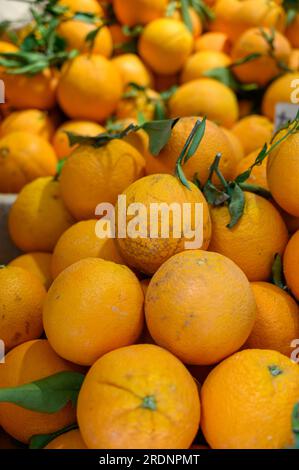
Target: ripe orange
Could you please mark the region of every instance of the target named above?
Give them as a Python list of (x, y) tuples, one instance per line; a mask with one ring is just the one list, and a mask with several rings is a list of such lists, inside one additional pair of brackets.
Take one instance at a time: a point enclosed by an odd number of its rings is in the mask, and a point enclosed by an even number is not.
[(243, 159), (245, 154), (244, 151), (242, 144), (239, 138), (233, 133), (231, 129), (228, 129), (224, 127), (222, 127), (222, 129), (230, 143), (236, 158), (236, 164), (237, 164)]
[(9, 266), (22, 268), (28, 271), (39, 279), (46, 289), (47, 290), (50, 286), (52, 282), (51, 269), (51, 264), (52, 256), (50, 253), (38, 252), (32, 252), (34, 253), (29, 253), (19, 256), (10, 262)]
[(169, 102), (170, 117), (197, 116), (204, 116), (220, 125), (230, 128), (234, 125), (238, 118), (238, 103), (235, 93), (225, 85), (216, 80), (208, 78), (201, 78), (184, 84), (174, 93)]
[(211, 447), (217, 449), (282, 449), (294, 444), (291, 421), (291, 416), (299, 395), (299, 369), (297, 364), (293, 363), (290, 359), (275, 351), (254, 349), (238, 352), (215, 367), (206, 380), (201, 390), (202, 410), (202, 429), (205, 437)]
[(53, 253), (52, 262), (52, 270), (53, 278), (55, 278), (67, 267), (82, 259), (93, 257), (94, 258), (99, 258), (118, 263), (123, 264), (123, 260), (118, 250), (115, 240), (112, 238), (99, 238), (96, 233), (96, 220), (89, 220), (76, 223), (63, 233), (56, 245)]
[(202, 35), (196, 39), (194, 47), (196, 52), (203, 51), (213, 51), (222, 52), (226, 54), (230, 54), (231, 48), (231, 44), (229, 39), (227, 35), (223, 33), (219, 32), (207, 32)]
[(286, 36), (290, 42), (293, 48), (299, 48), (298, 27), (299, 29), (299, 14), (298, 12), (295, 18), (287, 27), (285, 33)]
[(226, 54), (222, 52), (214, 51), (199, 51), (188, 58), (183, 68), (181, 75), (181, 83), (185, 83), (203, 77), (205, 72), (220, 67), (225, 67), (231, 64), (231, 58)]
[(125, 266), (97, 258), (88, 258), (79, 261), (65, 269), (54, 281), (49, 291), (44, 304), (43, 320), (45, 332), (53, 349), (62, 357), (82, 365), (91, 365), (100, 357), (107, 352), (122, 346), (132, 344), (136, 341), (142, 330), (143, 320), (143, 293), (138, 280), (134, 274)]
[(7, 53), (14, 52), (18, 51), (18, 47), (11, 43), (6, 41), (0, 40), (0, 52), (3, 53)]
[(81, 119), (98, 121), (102, 121), (111, 115), (115, 110), (122, 93), (122, 84), (120, 75), (116, 67), (103, 56), (96, 54), (83, 54), (64, 64), (62, 70), (58, 88), (58, 101), (64, 112), (70, 117), (74, 119)]
[[(129, 119), (127, 118), (137, 120), (139, 112), (140, 112), (146, 121), (150, 121), (154, 119), (155, 111), (155, 105), (157, 101), (161, 101), (160, 95), (155, 91), (151, 89), (144, 90), (146, 91), (138, 90), (136, 92), (136, 96), (132, 97), (123, 97), (119, 102), (117, 106), (116, 112), (116, 116), (118, 120)], [(130, 89), (128, 87), (128, 92)]]
[(256, 282), (251, 284), (257, 305), (257, 317), (252, 331), (246, 343), (246, 347), (256, 349), (268, 349), (276, 351), (289, 357), (294, 349), (290, 346), (294, 339), (299, 338), (299, 310), (298, 306), (292, 297), (280, 288), (269, 283), (263, 282)]
[[(149, 149), (149, 138), (147, 133), (142, 129), (141, 129), (136, 132), (132, 132), (123, 138), (124, 141), (130, 144), (134, 147), (144, 156), (148, 155)], [(137, 125), (138, 121), (133, 118), (126, 118), (119, 120), (119, 119), (115, 121), (115, 124), (120, 126), (120, 129), (123, 130), (131, 124)]]
[(100, 16), (104, 15), (103, 14), (103, 10), (101, 6), (97, 0), (59, 0), (59, 5), (66, 6), (73, 13), (82, 12), (87, 13), (91, 13)]
[[(145, 163), (143, 156), (133, 147), (125, 141), (119, 140), (112, 140), (105, 146), (98, 148), (94, 148), (90, 146), (81, 146), (74, 150), (71, 157), (67, 160), (62, 170), (60, 182), (62, 198), (68, 209), (77, 220), (88, 219), (94, 218), (97, 205), (103, 202), (115, 204), (118, 196), (122, 191), (143, 174)], [(78, 192), (76, 188), (81, 188)]]
[(113, 3), (114, 12), (119, 22), (125, 25), (132, 26), (139, 24), (146, 24), (160, 17), (164, 16), (168, 1), (166, 0), (126, 0), (125, 2), (122, 0), (114, 0)]
[(74, 430), (69, 431), (62, 434), (54, 439), (48, 444), (45, 447), (45, 449), (60, 449), (58, 450), (65, 449), (88, 449), (83, 441), (80, 431), (78, 429), (74, 429)]
[[(190, 160), (184, 166), (184, 172), (187, 178), (192, 181), (196, 174), (202, 185), (205, 183), (208, 177), (210, 167), (217, 153), (220, 152), (222, 156), (220, 162), (220, 168), (224, 176), (229, 180), (233, 179), (235, 172), (235, 167), (239, 158), (234, 152), (229, 140), (222, 129), (211, 121), (207, 120), (206, 125), (205, 133), (198, 149)], [(146, 170), (147, 174), (151, 174), (160, 172), (173, 174), (176, 162), (185, 143), (196, 122), (197, 118), (193, 117), (185, 117), (180, 119), (172, 131), (171, 137), (166, 145), (157, 157), (147, 155), (146, 160)]]
[[(129, 265), (147, 274), (152, 274), (171, 256), (186, 249), (186, 241), (202, 243), (203, 250), (208, 247), (211, 234), (210, 218), (207, 203), (201, 191), (191, 182), (189, 190), (174, 176), (166, 174), (153, 174), (140, 179), (129, 186), (123, 193), (126, 197), (126, 210), (127, 216), (126, 221), (127, 237), (117, 239), (121, 254)], [(184, 203), (189, 203), (191, 210), (189, 228), (186, 220), (178, 221), (174, 213), (172, 204), (182, 210)], [(146, 209), (145, 219), (138, 223), (134, 221), (133, 214), (127, 210), (132, 203), (142, 204)], [(196, 204), (203, 204), (203, 241), (195, 239), (195, 233), (199, 235), (199, 225), (201, 221), (196, 214)], [(157, 203), (156, 224), (153, 217), (153, 203)], [(120, 208), (117, 203), (116, 208), (116, 220), (118, 223), (118, 216)], [(166, 202), (169, 208), (169, 213), (163, 211)], [(169, 233), (164, 231), (165, 225), (169, 226)], [(134, 229), (138, 232), (130, 234), (129, 229)], [(157, 237), (150, 233), (156, 230)]]
[(283, 263), (284, 274), (286, 279), (287, 284), (290, 289), (298, 301), (299, 297), (299, 290), (298, 273), (299, 251), (299, 231), (296, 231), (292, 236), (288, 243), (284, 254)]
[[(261, 164), (254, 167), (249, 178), (246, 181), (246, 183), (256, 185), (266, 189), (268, 189), (267, 174), (267, 158)], [(262, 149), (261, 148), (252, 152), (248, 155), (239, 161), (236, 167), (235, 172), (235, 177), (236, 177), (249, 169), (254, 162), (255, 162), (258, 155)]]
[(269, 279), (274, 258), (276, 253), (282, 254), (288, 241), (288, 234), (287, 229), (283, 220), (277, 209), (267, 200), (253, 193), (245, 192), (245, 205), (244, 214), (236, 225), (231, 229), (226, 226), (230, 220), (230, 216), (227, 206), (211, 207), (212, 231), (211, 243), (208, 249), (222, 254), (234, 261), (244, 272), (250, 281), (265, 281)]
[(17, 193), (28, 183), (40, 176), (55, 175), (57, 160), (53, 147), (44, 139), (29, 132), (21, 131), (10, 133), (0, 139), (0, 191), (4, 193)]
[(296, 103), (298, 95), (296, 88), (298, 89), (299, 72), (294, 72), (292, 73), (287, 73), (278, 78), (271, 83), (267, 89), (263, 97), (262, 106), (262, 113), (271, 120), (274, 120), (275, 112), (275, 108), (276, 104), (281, 103)]
[[(270, 28), (250, 28), (241, 35), (235, 43), (232, 52), (232, 58), (233, 62), (243, 59), (251, 54), (257, 53), (261, 56), (253, 60), (233, 68), (234, 73), (240, 82), (245, 83), (255, 83), (260, 86), (264, 86), (281, 73), (283, 70), (278, 64), (288, 65), (291, 52), (291, 47), (289, 42), (284, 35), (277, 31), (273, 32)], [(264, 35), (267, 35), (270, 39), (273, 33), (274, 36), (273, 45), (268, 42)]]
[(46, 292), (40, 281), (33, 275), (24, 269), (17, 267), (5, 267), (0, 269), (0, 293), (1, 297), (0, 312), (1, 321), (0, 328), (0, 338), (4, 342), (6, 350), (8, 351), (19, 344), (29, 340), (39, 338), (43, 332), (42, 319), (42, 307)]
[[(299, 134), (297, 133), (290, 136), (275, 149), (268, 157), (267, 170), (267, 175), (269, 187), (275, 201), (286, 211), (292, 215), (299, 216), (299, 195), (298, 178), (299, 174), (298, 169), (299, 153), (298, 155), (299, 139)], [(279, 132), (278, 138), (283, 137)]]
[(177, 254), (164, 263), (152, 278), (146, 294), (145, 308), (146, 320), (149, 331), (156, 343), (170, 351), (186, 364), (208, 365), (216, 363), (239, 349), (247, 339), (254, 325), (256, 310), (255, 300), (247, 278), (241, 270), (229, 259), (216, 253), (194, 250), (190, 250)]
[(290, 69), (294, 71), (299, 71), (299, 49), (293, 49), (291, 52), (289, 60), (289, 64), (288, 64)]
[(124, 87), (126, 87), (130, 83), (135, 83), (141, 86), (150, 87), (153, 82), (153, 78), (151, 73), (138, 56), (134, 54), (129, 53), (127, 54), (123, 54), (119, 56), (112, 59), (112, 63), (116, 66), (122, 78)]
[(153, 21), (146, 26), (140, 36), (138, 47), (139, 53), (141, 57), (150, 67), (155, 73), (163, 75), (169, 75), (174, 74), (180, 71), (192, 51), (193, 45), (193, 39), (192, 35), (184, 24), (180, 21), (168, 18), (161, 18)]
[(197, 432), (200, 419), (200, 405), (197, 387), (191, 376), (182, 363), (167, 351), (153, 345), (135, 345), (113, 351), (103, 356), (92, 366), (87, 375), (79, 394), (78, 405), (78, 421), (80, 430), (88, 448), (101, 449), (184, 449), (189, 448)]
[[(77, 367), (59, 357), (51, 348), (47, 340), (33, 340), (22, 344), (13, 349), (6, 355), (4, 364), (1, 364), (0, 371), (0, 387), (14, 387), (35, 381), (63, 371), (72, 371), (77, 370)], [(75, 421), (76, 417), (76, 411), (70, 404), (66, 405), (62, 410), (52, 414), (31, 411), (11, 403), (0, 403), (0, 418), (1, 424), (5, 431), (21, 442), (28, 443), (30, 439), (33, 435), (51, 433), (59, 430)]]
[(52, 178), (48, 177), (39, 178), (24, 187), (10, 210), (8, 223), (10, 235), (15, 245), (23, 251), (28, 252), (40, 251), (51, 252), (62, 233), (74, 222), (64, 205), (61, 199), (59, 183)]
[(21, 131), (30, 132), (39, 136), (47, 140), (51, 139), (54, 133), (54, 125), (51, 119), (47, 113), (36, 109), (28, 109), (26, 110), (13, 112), (2, 121), (0, 131), (1, 136), (3, 136), (13, 132)]
[(240, 140), (246, 155), (262, 147), (271, 140), (273, 134), (274, 126), (272, 122), (267, 118), (263, 116), (252, 114), (241, 119), (235, 124), (231, 130), (235, 135)]
[(109, 28), (103, 25), (96, 35), (96, 37), (93, 43), (88, 43), (86, 40), (87, 35), (89, 34), (97, 28), (101, 26), (101, 21), (90, 23), (74, 19), (71, 19), (66, 21), (62, 21), (59, 25), (57, 29), (58, 34), (67, 42), (67, 49), (71, 50), (75, 49), (82, 53), (92, 52), (92, 54), (98, 54), (108, 58), (112, 55), (113, 45), (111, 34)]
[(66, 131), (85, 136), (95, 136), (105, 132), (105, 128), (97, 123), (90, 121), (78, 121), (74, 120), (72, 121), (68, 121), (62, 124), (56, 131), (52, 141), (52, 144), (58, 158), (59, 159), (63, 159), (69, 156), (72, 152), (78, 145), (70, 146), (68, 137)]

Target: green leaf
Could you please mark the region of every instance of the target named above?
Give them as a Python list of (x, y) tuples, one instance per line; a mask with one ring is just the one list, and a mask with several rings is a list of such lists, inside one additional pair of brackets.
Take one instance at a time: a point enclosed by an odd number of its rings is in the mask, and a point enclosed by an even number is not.
[(175, 175), (187, 189), (191, 190), (190, 185), (184, 173), (180, 162), (178, 161), (176, 165), (175, 171)]
[(282, 257), (278, 254), (276, 254), (274, 258), (274, 261), (272, 267), (272, 280), (273, 284), (280, 288), (284, 290), (288, 289), (287, 288), (284, 278), (283, 269)]
[(168, 4), (166, 8), (165, 15), (167, 17), (172, 17), (174, 14), (177, 8), (177, 1), (175, 0), (171, 0)]
[(231, 229), (232, 228), (236, 225), (242, 216), (244, 211), (245, 205), (245, 197), (243, 192), (239, 185), (235, 183), (232, 183), (230, 187), (231, 190), (229, 195), (230, 197), (229, 204), (228, 202), (228, 207), (231, 219), (227, 227)]
[(155, 100), (154, 119), (155, 120), (164, 120), (166, 117), (166, 110), (163, 101), (159, 100)]
[(164, 91), (160, 93), (160, 96), (162, 100), (167, 102), (173, 95), (177, 90), (179, 86), (175, 85), (169, 88), (169, 89)]
[(206, 117), (205, 117), (201, 120), (203, 121), (198, 121), (195, 125), (195, 130), (194, 135), (186, 154), (185, 155), (183, 161), (185, 165), (189, 159), (194, 155), (198, 148), (204, 136), (206, 127)]
[(174, 118), (176, 119), (159, 120), (146, 122), (140, 127), (145, 130), (149, 137), (149, 144), (150, 152), (154, 155), (158, 155), (167, 143), (171, 136), (172, 129), (176, 124), (180, 118)]
[(291, 9), (287, 11), (287, 22), (286, 20), (287, 25), (289, 25), (293, 23), (296, 17), (298, 12), (297, 13), (296, 9)]
[(244, 183), (239, 183), (240, 188), (244, 191), (250, 192), (258, 195), (267, 199), (271, 199), (272, 197), (271, 193), (267, 189), (256, 185)]
[(60, 430), (53, 432), (54, 433), (36, 435), (32, 436), (29, 446), (30, 449), (42, 449), (47, 446), (50, 442), (61, 435), (73, 430), (78, 429), (78, 425), (77, 424), (73, 424), (68, 426), (67, 426)]
[(83, 12), (76, 12), (73, 17), (72, 20), (74, 20), (81, 21), (86, 23), (93, 24), (97, 22), (99, 18), (94, 14), (93, 13)]
[(213, 11), (209, 8), (203, 0), (190, 0), (191, 5), (194, 9), (200, 16), (204, 23), (206, 23), (215, 19), (215, 15)]
[(31, 383), (11, 388), (0, 388), (0, 402), (6, 402), (13, 403), (24, 408), (34, 411), (46, 413), (54, 413), (62, 409), (67, 403), (71, 402), (73, 406), (75, 406), (80, 388), (85, 376), (78, 372), (64, 371)]
[(189, 10), (189, 1), (187, 0), (181, 0), (181, 9), (183, 21), (191, 33), (193, 32), (193, 27), (191, 18)]
[(122, 31), (124, 35), (129, 37), (136, 38), (142, 33), (143, 29), (144, 29), (142, 25), (136, 25), (132, 27), (130, 27), (126, 25), (125, 24), (122, 28)]
[(61, 172), (63, 167), (66, 162), (67, 159), (65, 157), (64, 159), (60, 159), (57, 164), (56, 169), (57, 176), (60, 176)]
[(244, 183), (250, 176), (254, 167), (262, 164), (263, 160), (268, 156), (268, 147), (265, 143), (262, 149), (257, 156), (255, 162), (250, 166), (248, 170), (239, 175), (234, 179), (237, 184)]
[(209, 180), (208, 180), (203, 189), (203, 192), (206, 199), (210, 205), (216, 206), (221, 205), (228, 200), (230, 196), (226, 193), (223, 191), (219, 189)]

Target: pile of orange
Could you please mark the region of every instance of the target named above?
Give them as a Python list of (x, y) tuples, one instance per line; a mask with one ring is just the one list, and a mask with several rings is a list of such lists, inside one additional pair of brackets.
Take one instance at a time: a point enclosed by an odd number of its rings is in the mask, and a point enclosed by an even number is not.
[[(168, 0), (58, 0), (60, 12), (54, 47), (62, 47), (56, 59), (47, 55), (37, 20), (18, 31), (11, 26), (0, 36), (0, 78), (5, 83), (6, 103), (0, 106), (0, 201), (12, 192), (17, 197), (8, 214), (7, 232), (21, 254), (4, 266), (0, 258), (0, 337), (7, 353), (0, 367), (0, 449), (21, 444), (36, 448), (41, 437), (45, 449), (286, 449), (298, 445), (292, 417), (299, 398), (299, 115), (280, 128), (277, 104), (295, 105), (299, 94), (299, 10), (288, 11), (288, 2), (276, 0), (222, 0), (195, 2), (175, 2)], [(35, 40), (40, 40), (38, 54), (44, 57), (44, 68), (30, 62), (27, 69), (17, 68), (18, 59)], [(48, 400), (49, 382), (63, 380), (66, 397)], [(27, 384), (41, 380), (43, 399), (33, 399)], [(176, 213), (185, 214), (185, 206), (192, 207), (187, 225), (177, 227)], [(17, 401), (11, 390), (17, 386), (21, 397)], [(150, 210), (158, 207), (155, 222)], [(200, 244), (192, 243), (201, 232)], [(201, 207), (200, 222), (196, 210)]]

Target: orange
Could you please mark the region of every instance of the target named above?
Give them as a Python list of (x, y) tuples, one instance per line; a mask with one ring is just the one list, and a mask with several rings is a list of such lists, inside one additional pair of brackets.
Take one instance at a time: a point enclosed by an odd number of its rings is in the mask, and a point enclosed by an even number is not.
[(73, 429), (75, 430), (68, 431), (55, 438), (48, 444), (43, 448), (48, 449), (60, 449), (58, 450), (65, 449), (88, 449), (83, 441), (80, 431), (77, 429)]
[(277, 4), (274, 0), (218, 0), (214, 8), (215, 16), (215, 20), (211, 22), (210, 27), (212, 31), (225, 33), (233, 42), (244, 32), (248, 29), (254, 27), (264, 27), (273, 28), (279, 31), (283, 31), (285, 26), (285, 19), (286, 15), (282, 6)]
[(196, 52), (203, 51), (211, 51), (222, 52), (226, 54), (230, 54), (231, 48), (231, 44), (229, 39), (227, 35), (223, 33), (219, 32), (207, 32), (202, 35), (196, 39), (194, 47)]
[(231, 64), (231, 58), (226, 54), (222, 52), (214, 51), (199, 51), (194, 54), (188, 58), (183, 68), (181, 75), (181, 83), (185, 83), (194, 80), (198, 79), (204, 76), (205, 72), (209, 71), (213, 69), (221, 67), (225, 67)]
[[(202, 185), (205, 183), (208, 177), (210, 167), (213, 162), (215, 157), (219, 151), (222, 155), (220, 162), (220, 168), (224, 176), (229, 180), (233, 178), (238, 157), (235, 154), (229, 140), (222, 129), (211, 121), (207, 120), (206, 125), (205, 133), (199, 147), (191, 159), (185, 164), (183, 169), (186, 177), (192, 180), (196, 174)], [(180, 119), (172, 131), (171, 137), (166, 145), (157, 157), (148, 155), (146, 159), (146, 170), (148, 174), (160, 172), (174, 173), (176, 162), (185, 143), (196, 122), (197, 118), (193, 117), (185, 117)]]
[(96, 258), (96, 257), (117, 263), (123, 264), (123, 261), (118, 250), (115, 240), (112, 238), (99, 238), (96, 233), (96, 224), (97, 220), (88, 220), (76, 223), (63, 233), (56, 245), (53, 253), (52, 264), (52, 270), (53, 278), (57, 277), (64, 269), (82, 259), (91, 257)]
[(4, 193), (17, 193), (28, 183), (40, 176), (55, 175), (57, 160), (54, 150), (50, 144), (43, 138), (26, 131), (18, 131), (7, 134), (0, 139), (0, 191)]
[(122, 93), (122, 84), (120, 75), (116, 67), (103, 56), (96, 54), (89, 55), (83, 54), (64, 64), (62, 70), (58, 88), (58, 101), (64, 112), (73, 119), (81, 119), (98, 121), (102, 121), (111, 115), (115, 110)]
[(299, 369), (297, 364), (293, 363), (290, 359), (275, 351), (254, 349), (238, 352), (213, 369), (204, 384), (201, 391), (202, 409), (202, 430), (207, 441), (212, 448), (219, 449), (282, 449), (294, 444), (291, 415), (299, 396)]
[(297, 49), (293, 49), (291, 52), (289, 60), (289, 64), (288, 64), (290, 68), (291, 69), (295, 71), (299, 71), (299, 48)]
[[(196, 11), (194, 8), (190, 7), (188, 9), (192, 27), (192, 33), (194, 38), (196, 38), (201, 35), (201, 34), (203, 30), (203, 25), (200, 16)], [(182, 13), (181, 13), (180, 9), (177, 9), (170, 18), (177, 19), (175, 20), (183, 21)]]
[(72, 121), (68, 121), (62, 124), (56, 131), (52, 140), (52, 144), (58, 158), (61, 159), (67, 158), (78, 145), (70, 146), (68, 137), (66, 131), (85, 136), (95, 136), (105, 132), (105, 128), (97, 123), (90, 121), (78, 121), (74, 120)]
[(75, 49), (81, 52), (88, 52), (90, 51), (94, 54), (99, 54), (107, 58), (112, 55), (113, 46), (111, 34), (107, 26), (102, 26), (96, 35), (96, 37), (93, 43), (88, 43), (86, 40), (87, 35), (89, 34), (101, 25), (100, 21), (93, 23), (93, 24), (78, 20), (73, 19), (60, 22), (56, 32), (67, 42), (67, 49), (71, 50)]
[(244, 150), (240, 140), (232, 131), (231, 129), (228, 129), (224, 127), (222, 129), (230, 143), (236, 158), (236, 164), (238, 164), (244, 157)]
[(87, 13), (91, 13), (99, 16), (103, 15), (103, 10), (101, 6), (97, 0), (59, 0), (58, 4), (61, 6), (66, 6), (73, 13), (82, 12)]
[(112, 59), (112, 63), (116, 66), (122, 78), (124, 87), (131, 83), (135, 83), (141, 86), (149, 87), (152, 85), (153, 79), (152, 75), (150, 72), (137, 55), (129, 53), (127, 54), (123, 54), (119, 56)]
[[(124, 189), (141, 176), (142, 176), (145, 164), (144, 158), (136, 149), (126, 142), (121, 140), (112, 140), (106, 145), (99, 148), (95, 148), (87, 145), (81, 146), (74, 150), (71, 157), (66, 162), (62, 170), (60, 182), (62, 198), (68, 209), (74, 217), (78, 220), (94, 218), (96, 208), (98, 204), (104, 202), (115, 204), (118, 196)], [(76, 188), (81, 188), (78, 192)]]
[(49, 291), (44, 304), (43, 321), (46, 334), (53, 349), (62, 357), (82, 365), (91, 365), (101, 356), (107, 352), (122, 346), (133, 344), (141, 333), (143, 324), (143, 293), (138, 280), (134, 274), (125, 266), (97, 258), (88, 258), (79, 261), (66, 268), (54, 281)]
[[(210, 216), (207, 203), (202, 193), (194, 184), (190, 182), (190, 189), (186, 188), (176, 177), (166, 174), (153, 174), (140, 179), (129, 186), (123, 193), (126, 198), (126, 210), (127, 218), (118, 229), (124, 229), (123, 224), (126, 224), (127, 234), (125, 238), (118, 237), (118, 244), (122, 255), (129, 265), (146, 274), (152, 274), (169, 258), (176, 253), (182, 251), (189, 246), (185, 243), (191, 240), (192, 246), (199, 244), (204, 250), (208, 247), (211, 234)], [(144, 209), (141, 213), (142, 222), (135, 221), (129, 206), (134, 203), (142, 204)], [(177, 216), (178, 212), (183, 210), (184, 204), (189, 204), (190, 214), (190, 222), (183, 216), (180, 221)], [(203, 214), (198, 219), (198, 212), (195, 204), (202, 204)], [(195, 233), (201, 235), (199, 225), (202, 221), (203, 227), (202, 240), (195, 238)], [(117, 203), (116, 208), (116, 221), (118, 222), (120, 207)], [(154, 211), (153, 203), (156, 203), (156, 215)], [(164, 230), (165, 224), (170, 231)], [(163, 206), (167, 210), (163, 213)]]
[[(59, 357), (52, 349), (47, 340), (33, 340), (22, 344), (13, 349), (6, 355), (4, 364), (1, 364), (0, 371), (0, 387), (14, 387), (45, 378), (59, 372), (77, 370), (76, 366), (73, 365)], [(53, 414), (31, 411), (10, 403), (0, 403), (0, 418), (1, 424), (5, 431), (21, 442), (27, 443), (33, 435), (51, 433), (59, 430), (75, 421), (76, 417), (75, 409), (69, 403), (61, 410)]]
[(34, 108), (42, 110), (48, 110), (53, 108), (56, 103), (56, 95), (59, 76), (57, 70), (47, 68), (35, 75), (18, 75), (7, 73), (0, 71), (0, 78), (4, 81), (6, 98), (11, 106), (17, 109), (30, 109)]
[[(161, 101), (160, 95), (155, 91), (151, 89), (144, 90), (136, 90), (136, 96), (132, 97), (123, 97), (119, 102), (117, 106), (116, 112), (116, 116), (118, 120), (130, 118), (136, 120), (137, 120), (139, 112), (141, 113), (145, 120), (148, 121), (154, 120), (155, 110), (155, 106), (156, 102)], [(126, 91), (130, 91), (131, 89), (129, 86)]]
[(3, 53), (12, 53), (18, 51), (18, 47), (11, 43), (6, 41), (0, 40), (0, 52)]
[(51, 119), (47, 113), (36, 109), (26, 109), (28, 110), (18, 111), (13, 112), (7, 117), (2, 121), (0, 131), (1, 136), (3, 136), (13, 132), (23, 131), (32, 133), (38, 135), (43, 138), (47, 140), (51, 139), (54, 133), (54, 125)]
[(184, 84), (174, 93), (169, 102), (169, 109), (171, 117), (195, 116), (199, 115), (204, 116), (220, 125), (230, 128), (234, 125), (238, 118), (238, 103), (235, 93), (225, 85), (216, 80), (208, 78), (201, 78)]
[[(232, 52), (232, 61), (236, 62), (252, 54), (260, 54), (260, 57), (246, 63), (233, 67), (234, 73), (239, 81), (243, 83), (254, 83), (260, 86), (264, 86), (281, 73), (283, 70), (278, 64), (288, 65), (291, 52), (291, 47), (289, 42), (282, 34), (277, 31), (273, 32), (270, 28), (250, 28), (241, 35), (235, 43)], [(270, 44), (264, 36), (265, 34), (270, 38), (274, 35), (273, 44)]]
[(212, 237), (209, 249), (225, 255), (236, 263), (244, 272), (250, 281), (261, 281), (268, 280), (271, 274), (271, 270), (274, 259), (276, 253), (282, 254), (288, 241), (288, 234), (287, 229), (283, 220), (277, 209), (267, 200), (253, 193), (245, 192), (245, 207), (243, 215), (237, 224), (232, 228), (228, 228), (227, 225), (230, 221), (230, 216), (227, 206), (211, 207), (212, 231)]
[[(251, 184), (259, 186), (263, 188), (268, 189), (267, 175), (267, 158), (261, 164), (254, 167), (249, 178), (246, 180), (246, 184)], [(255, 162), (258, 155), (262, 149), (259, 149), (252, 152), (241, 160), (238, 163), (236, 167), (235, 176), (236, 177), (240, 175), (249, 169)]]
[[(143, 156), (147, 156), (149, 149), (149, 138), (147, 133), (142, 129), (141, 129), (136, 132), (132, 132), (123, 138), (124, 141), (127, 142), (137, 149)], [(120, 126), (121, 131), (126, 128), (131, 124), (137, 125), (138, 123), (136, 119), (132, 118), (127, 118), (115, 121), (115, 124)]]
[(299, 74), (297, 71), (292, 73), (287, 73), (278, 78), (271, 83), (267, 89), (263, 97), (262, 106), (262, 113), (271, 120), (274, 120), (275, 112), (275, 106), (279, 103), (297, 103), (298, 95), (298, 86)]
[(240, 141), (243, 147), (246, 156), (247, 155), (264, 146), (265, 143), (269, 143), (272, 137), (274, 129), (273, 123), (267, 118), (263, 116), (252, 114), (241, 119), (235, 124), (231, 130), (234, 134)]
[(252, 331), (246, 343), (246, 347), (256, 349), (268, 349), (273, 350), (290, 357), (293, 350), (291, 344), (295, 338), (299, 338), (299, 307), (291, 296), (280, 288), (269, 283), (263, 282), (256, 282), (251, 284), (254, 294), (257, 306), (257, 317)]
[(153, 345), (135, 345), (110, 352), (99, 359), (90, 369), (85, 379), (78, 398), (78, 423), (83, 438), (88, 448), (101, 449), (187, 449), (191, 444), (198, 430), (200, 418), (200, 403), (196, 385), (188, 371), (180, 361), (167, 351)]
[(284, 254), (283, 263), (283, 267), (286, 280), (288, 286), (298, 301), (299, 297), (299, 293), (298, 272), (299, 250), (299, 231), (296, 231), (292, 236), (288, 243)]
[(169, 75), (174, 74), (180, 71), (192, 51), (193, 45), (193, 39), (192, 35), (184, 24), (180, 21), (168, 18), (162, 18), (153, 21), (146, 26), (140, 36), (138, 47), (139, 53), (141, 57), (150, 67), (155, 73), (163, 75)]
[[(299, 174), (298, 169), (299, 153), (298, 155), (299, 141), (299, 134), (297, 133), (290, 136), (277, 147), (268, 157), (267, 172), (268, 184), (273, 197), (280, 207), (290, 214), (299, 217), (299, 193), (298, 180)], [(283, 136), (279, 133), (275, 141)]]
[(9, 266), (22, 268), (28, 271), (32, 274), (36, 276), (44, 286), (47, 290), (49, 288), (52, 282), (51, 269), (51, 264), (52, 256), (50, 253), (38, 252), (32, 252), (34, 253), (29, 253), (19, 256), (10, 262)]
[(26, 252), (42, 251), (47, 252), (51, 252), (62, 233), (73, 223), (73, 219), (65, 207), (61, 199), (59, 183), (52, 178), (48, 177), (39, 178), (25, 186), (18, 196), (10, 211), (8, 224), (11, 238), (17, 247)]
[(121, 48), (119, 49), (120, 46), (124, 46), (126, 44), (131, 43), (132, 39), (132, 38), (123, 31), (123, 26), (117, 23), (108, 26), (111, 34), (114, 50), (114, 56), (122, 52)]
[(298, 27), (299, 29), (299, 14), (298, 12), (295, 18), (287, 27), (285, 33), (286, 36), (290, 42), (293, 48), (299, 48)]
[(0, 269), (0, 293), (1, 297), (0, 314), (1, 319), (0, 330), (0, 338), (5, 344), (6, 352), (19, 344), (32, 339), (39, 338), (43, 332), (42, 319), (42, 307), (46, 292), (39, 279), (24, 269), (17, 267), (4, 267)]
[(146, 24), (160, 17), (164, 16), (168, 2), (167, 0), (126, 0), (125, 2), (122, 0), (114, 0), (113, 3), (114, 12), (119, 22), (125, 25), (132, 26), (139, 24)]
[(244, 344), (250, 333), (255, 322), (256, 307), (254, 297), (248, 281), (243, 272), (229, 259), (219, 254), (200, 250), (190, 250), (177, 254), (164, 263), (152, 278), (146, 294), (145, 308), (146, 320), (149, 331), (156, 343), (170, 351), (186, 364), (207, 365), (216, 363), (238, 350)]

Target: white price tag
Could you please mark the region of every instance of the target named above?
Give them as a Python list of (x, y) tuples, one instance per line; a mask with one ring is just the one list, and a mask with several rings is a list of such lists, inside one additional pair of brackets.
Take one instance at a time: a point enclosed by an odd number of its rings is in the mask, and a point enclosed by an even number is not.
[(275, 131), (277, 130), (286, 124), (290, 121), (294, 120), (299, 110), (299, 105), (297, 104), (285, 103), (279, 103), (276, 105), (275, 112)]

